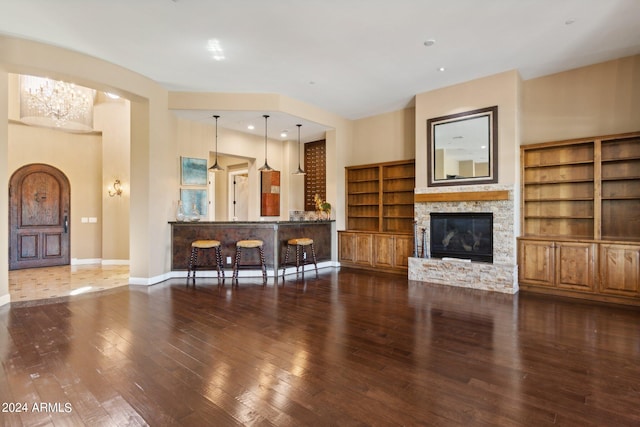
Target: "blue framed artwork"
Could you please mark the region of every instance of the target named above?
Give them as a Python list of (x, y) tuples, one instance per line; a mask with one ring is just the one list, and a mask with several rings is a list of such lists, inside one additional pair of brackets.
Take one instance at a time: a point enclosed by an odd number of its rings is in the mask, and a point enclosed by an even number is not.
[(207, 197), (207, 190), (203, 189), (180, 189), (180, 197), (186, 217), (191, 217), (193, 214), (193, 206), (195, 205), (198, 210), (199, 217), (203, 217), (207, 215), (208, 202)]
[(181, 185), (207, 185), (207, 160), (203, 159), (186, 157), (181, 157)]

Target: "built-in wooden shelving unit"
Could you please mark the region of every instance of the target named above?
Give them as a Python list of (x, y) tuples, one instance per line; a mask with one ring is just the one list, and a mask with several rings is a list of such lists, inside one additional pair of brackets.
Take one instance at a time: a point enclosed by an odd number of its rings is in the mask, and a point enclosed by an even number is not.
[(521, 146), (522, 201), (521, 210), (522, 236), (519, 240), (520, 283), (523, 288), (540, 289), (598, 299), (640, 303), (640, 132)]

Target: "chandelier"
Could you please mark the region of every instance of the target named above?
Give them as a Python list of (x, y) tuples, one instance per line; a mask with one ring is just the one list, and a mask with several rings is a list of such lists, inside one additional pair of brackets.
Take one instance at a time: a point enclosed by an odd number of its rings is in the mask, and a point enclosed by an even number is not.
[(95, 90), (65, 82), (32, 76), (21, 76), (20, 107), (21, 120), (26, 123), (32, 125), (56, 128), (73, 132), (89, 132), (93, 130), (93, 104), (95, 96)]

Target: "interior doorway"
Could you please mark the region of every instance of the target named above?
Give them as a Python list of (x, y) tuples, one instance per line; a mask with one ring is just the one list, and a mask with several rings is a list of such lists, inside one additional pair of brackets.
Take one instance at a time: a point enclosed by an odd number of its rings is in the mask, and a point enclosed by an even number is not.
[(248, 196), (249, 190), (248, 169), (239, 169), (228, 172), (229, 192), (229, 201), (228, 205), (229, 209), (229, 218), (234, 221), (248, 221)]
[(55, 167), (45, 164), (29, 164), (20, 168), (11, 176), (9, 186), (9, 270), (28, 268), (66, 265), (70, 264), (70, 184), (65, 174)]

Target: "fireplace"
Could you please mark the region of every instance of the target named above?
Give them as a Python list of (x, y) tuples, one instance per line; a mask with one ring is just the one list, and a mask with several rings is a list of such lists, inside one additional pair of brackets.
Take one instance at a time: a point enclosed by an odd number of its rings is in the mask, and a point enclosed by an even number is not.
[(493, 263), (493, 214), (476, 212), (466, 213), (452, 212), (454, 213), (430, 212), (430, 252), (432, 258), (455, 258), (489, 263)]

